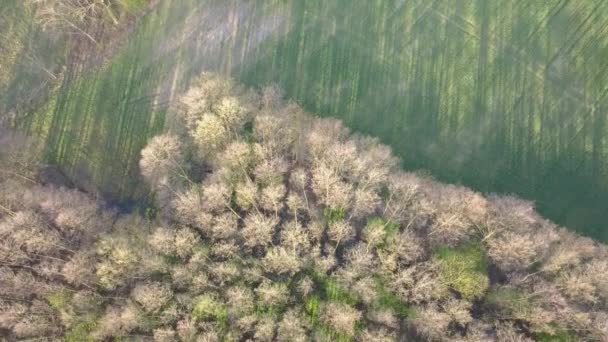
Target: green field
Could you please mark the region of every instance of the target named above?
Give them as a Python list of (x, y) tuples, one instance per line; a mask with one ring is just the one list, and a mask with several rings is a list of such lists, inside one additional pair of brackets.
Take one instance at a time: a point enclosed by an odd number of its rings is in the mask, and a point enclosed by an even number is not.
[(141, 21), (119, 53), (110, 62), (90, 72), (70, 71), (50, 101), (21, 125), (47, 140), (49, 160), (63, 166), (69, 174), (88, 174), (104, 191), (126, 198), (143, 193), (136, 181), (138, 152), (149, 136), (161, 130), (168, 103), (187, 87), (190, 79), (203, 69), (229, 73), (251, 86), (277, 82), (286, 94), (314, 113), (341, 118), (353, 129), (380, 137), (401, 156), (408, 170), (424, 169), (444, 181), (461, 183), (485, 192), (515, 193), (536, 201), (541, 212), (557, 222), (608, 241), (608, 145), (606, 117), (608, 113), (608, 2), (600, 0), (491, 1), (485, 0), (373, 0), (356, 2), (344, 0), (165, 0)]

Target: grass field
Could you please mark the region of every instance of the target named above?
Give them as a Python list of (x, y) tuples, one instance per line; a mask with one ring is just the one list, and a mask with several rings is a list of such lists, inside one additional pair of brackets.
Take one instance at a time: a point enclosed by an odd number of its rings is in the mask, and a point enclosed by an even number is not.
[(341, 118), (354, 129), (380, 137), (401, 156), (407, 169), (425, 169), (444, 181), (463, 183), (482, 191), (515, 193), (536, 201), (542, 213), (560, 223), (608, 241), (608, 143), (606, 122), (608, 94), (608, 3), (600, 0), (568, 1), (371, 0), (367, 1), (327, 0), (166, 0), (143, 20), (113, 61), (93, 72), (68, 74), (54, 97), (24, 125), (48, 141), (48, 159), (63, 166), (70, 174), (88, 174), (107, 192), (129, 197), (141, 191), (134, 179), (139, 151), (149, 136), (162, 129), (167, 103), (188, 86), (190, 79), (203, 69), (229, 73), (251, 86), (277, 82), (287, 94), (313, 113)]
[(172, 58), (155, 58), (149, 54), (158, 46), (158, 42), (168, 40), (170, 23), (177, 25), (185, 19), (167, 6), (160, 6), (157, 11), (150, 14), (128, 40), (120, 52), (107, 63), (88, 71), (70, 70), (65, 73), (60, 87), (56, 90), (48, 103), (19, 124), (24, 128), (46, 141), (48, 162), (59, 165), (67, 174), (76, 179), (90, 181), (94, 187), (116, 198), (125, 198), (142, 196), (139, 185), (136, 181), (139, 152), (150, 136), (162, 131), (166, 107), (158, 104), (163, 98), (157, 94), (164, 91), (166, 77), (172, 73), (177, 61)]

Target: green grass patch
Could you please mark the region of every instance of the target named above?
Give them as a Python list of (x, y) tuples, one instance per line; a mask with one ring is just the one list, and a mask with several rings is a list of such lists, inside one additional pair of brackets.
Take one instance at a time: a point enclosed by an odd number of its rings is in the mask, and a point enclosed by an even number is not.
[(70, 303), (73, 295), (70, 291), (64, 290), (60, 290), (49, 293), (45, 297), (45, 298), (51, 307), (52, 307), (58, 311), (63, 311), (69, 308)]
[(194, 305), (192, 315), (196, 320), (209, 320), (216, 321), (222, 323), (227, 321), (227, 310), (226, 306), (210, 295), (201, 295), (194, 300)]
[(485, 302), (491, 309), (497, 311), (501, 317), (507, 316), (513, 319), (520, 319), (525, 320), (531, 312), (533, 304), (527, 296), (519, 290), (510, 288), (496, 288), (498, 289), (493, 289), (486, 295)]
[(340, 221), (344, 219), (346, 215), (346, 212), (344, 208), (332, 208), (329, 207), (325, 208), (323, 213), (325, 219), (328, 224), (331, 224)]
[(354, 305), (360, 302), (360, 300), (357, 295), (338, 283), (338, 281), (329, 276), (325, 275), (324, 273), (317, 270), (312, 270), (311, 276), (316, 285), (319, 290), (319, 294), (322, 299), (330, 301), (343, 303), (351, 305)]
[(322, 285), (323, 290), (327, 298), (331, 301), (344, 303), (348, 304), (353, 305), (359, 302), (358, 297), (352, 292), (347, 289), (341, 285), (334, 279), (330, 278), (326, 278)]
[(281, 317), (282, 313), (286, 312), (285, 311), (286, 305), (268, 305), (260, 301), (257, 301), (255, 306), (255, 310), (254, 312), (256, 316), (260, 318), (263, 317), (268, 316), (276, 318)]
[(488, 261), (484, 251), (478, 242), (474, 242), (458, 248), (440, 247), (433, 254), (433, 259), (439, 262), (440, 268), (440, 276), (445, 283), (453, 289), (461, 294), (464, 298), (469, 300), (482, 297), (486, 291), (489, 285), (489, 279), (487, 273)]
[(241, 134), (244, 140), (249, 143), (252, 144), (254, 141), (253, 134), (254, 128), (254, 124), (253, 120), (248, 120), (243, 126), (241, 130)]
[(91, 342), (95, 340), (90, 334), (97, 328), (98, 322), (97, 317), (91, 317), (77, 322), (70, 327), (67, 331), (64, 338), (64, 342)]
[(173, 265), (172, 266), (179, 264), (177, 263), (180, 263), (180, 259), (177, 255), (173, 254), (166, 254), (162, 256), (164, 261), (169, 265)]
[(148, 1), (149, 0), (119, 0), (120, 3), (126, 12), (134, 12), (143, 9), (146, 5)]
[(569, 332), (565, 330), (561, 330), (552, 334), (545, 332), (539, 333), (534, 335), (535, 340), (539, 342), (573, 342), (581, 340)]
[(377, 292), (379, 297), (376, 304), (379, 307), (392, 310), (398, 317), (403, 318), (411, 318), (415, 317), (415, 310), (402, 300), (395, 294), (387, 290), (381, 277), (377, 275), (373, 277), (376, 284)]
[(321, 300), (321, 298), (317, 295), (312, 295), (306, 300), (305, 305), (305, 310), (310, 321), (313, 325), (318, 323), (319, 321), (319, 311)]
[[(354, 336), (350, 336), (342, 332), (337, 331), (328, 326), (324, 324), (318, 324), (316, 327), (318, 332), (319, 332), (323, 341), (349, 342), (354, 340)], [(361, 330), (360, 328), (356, 330)]]
[[(312, 325), (314, 326), (316, 331), (324, 341), (352, 341), (354, 337), (335, 330), (323, 323), (320, 319), (321, 309), (324, 302), (336, 302), (354, 306), (361, 302), (357, 295), (343, 286), (335, 279), (318, 270), (312, 270), (310, 275), (315, 284), (316, 290), (314, 294), (307, 298), (304, 305), (307, 316)], [(364, 329), (360, 321), (357, 326), (355, 335), (359, 334)]]
[(394, 237), (399, 234), (400, 228), (400, 224), (396, 222), (383, 218), (383, 217), (376, 216), (368, 219), (365, 227), (363, 232), (364, 236), (367, 234), (373, 235), (373, 234), (378, 232), (382, 232), (382, 242), (377, 243), (380, 247), (384, 246), (392, 241), (394, 241)]

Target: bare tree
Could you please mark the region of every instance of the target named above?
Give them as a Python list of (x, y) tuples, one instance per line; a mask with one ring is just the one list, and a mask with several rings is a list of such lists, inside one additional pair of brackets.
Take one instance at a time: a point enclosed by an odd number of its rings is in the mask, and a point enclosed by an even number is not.
[(355, 331), (355, 325), (362, 317), (361, 312), (345, 304), (337, 303), (328, 303), (322, 308), (321, 320), (337, 331), (344, 333), (349, 336), (353, 336)]

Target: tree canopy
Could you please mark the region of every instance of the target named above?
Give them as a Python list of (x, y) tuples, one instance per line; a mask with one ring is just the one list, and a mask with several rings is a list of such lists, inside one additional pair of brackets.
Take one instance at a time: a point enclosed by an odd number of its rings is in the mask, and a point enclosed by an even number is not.
[(151, 139), (141, 153), (140, 170), (156, 201), (147, 216), (114, 213), (107, 205), (79, 191), (34, 184), (13, 177), (1, 178), (0, 245), (0, 334), (18, 338), (42, 338), (74, 341), (130, 338), (160, 341), (217, 341), (221, 340), (292, 341), (323, 340), (394, 341), (406, 338), (434, 341), (602, 340), (608, 338), (608, 247), (565, 230), (539, 216), (531, 203), (511, 196), (483, 196), (461, 186), (442, 184), (425, 175), (404, 172), (389, 148), (373, 138), (352, 133), (337, 120), (313, 117), (294, 103), (284, 103), (276, 86), (254, 91), (214, 74), (203, 74), (173, 108), (168, 131)]

